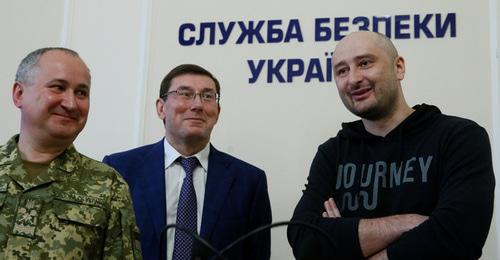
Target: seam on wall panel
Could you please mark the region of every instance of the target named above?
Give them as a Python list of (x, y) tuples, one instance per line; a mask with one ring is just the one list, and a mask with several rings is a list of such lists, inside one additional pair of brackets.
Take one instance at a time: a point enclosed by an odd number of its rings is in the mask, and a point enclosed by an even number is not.
[(73, 0), (64, 0), (62, 28), (60, 44), (63, 47), (69, 47), (71, 43), (71, 29), (73, 24), (74, 6)]
[[(490, 60), (491, 76), (491, 98), (492, 105), (491, 110), (493, 130), (492, 139), (492, 146), (494, 169), (497, 177), (500, 172), (500, 161), (499, 157), (500, 153), (500, 84), (499, 71), (500, 65), (499, 40), (500, 42), (498, 31), (500, 28), (499, 8), (500, 0), (490, 0), (489, 3), (490, 31), (490, 50), (491, 56)], [(495, 204), (494, 208), (496, 209), (494, 213), (495, 221), (495, 237), (497, 241), (500, 237), (500, 204), (499, 200), (495, 200)], [(500, 255), (500, 251), (495, 246), (495, 258), (499, 259)], [(497, 199), (500, 195), (500, 188), (497, 184), (495, 192)]]
[(145, 141), (145, 119), (147, 88), (149, 69), (149, 60), (150, 46), (151, 32), (152, 0), (142, 1), (142, 17), (141, 21), (140, 46), (139, 55), (140, 59), (139, 69), (140, 67), (137, 84), (137, 93), (139, 108), (137, 112), (135, 125), (137, 126), (136, 131), (135, 145), (138, 146), (143, 145)]
[(490, 50), (491, 56), (490, 60), (491, 74), (491, 88), (492, 116), (493, 130), (492, 143), (494, 155), (493, 158), (495, 162), (497, 173), (500, 173), (500, 159), (496, 159), (500, 154), (500, 78), (499, 71), (500, 67), (499, 38), (498, 29), (500, 29), (500, 19), (498, 16), (498, 7), (497, 2), (500, 2), (500, 0), (490, 0), (490, 14), (489, 12), (490, 20)]

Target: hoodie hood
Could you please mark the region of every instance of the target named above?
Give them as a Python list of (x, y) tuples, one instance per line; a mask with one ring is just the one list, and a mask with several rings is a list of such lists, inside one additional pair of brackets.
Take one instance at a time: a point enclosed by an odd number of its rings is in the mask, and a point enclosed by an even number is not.
[[(383, 138), (392, 138), (403, 135), (410, 134), (424, 126), (428, 125), (432, 123), (432, 119), (439, 115), (441, 115), (441, 111), (436, 106), (423, 104), (413, 106), (413, 108), (415, 111), (411, 114), (396, 127)], [(342, 130), (338, 134), (339, 138), (344, 138), (356, 140), (367, 140), (371, 139), (382, 138), (382, 137), (374, 135), (368, 132), (365, 128), (361, 120), (357, 120), (357, 121), (345, 123), (342, 123)]]

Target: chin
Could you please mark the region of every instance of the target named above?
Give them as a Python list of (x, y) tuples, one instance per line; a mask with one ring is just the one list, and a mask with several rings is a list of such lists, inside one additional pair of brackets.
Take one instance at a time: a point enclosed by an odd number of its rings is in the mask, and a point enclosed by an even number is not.
[(201, 141), (208, 140), (209, 138), (205, 132), (193, 131), (186, 133), (184, 136), (185, 139), (192, 141)]
[(356, 116), (360, 116), (366, 114), (370, 109), (368, 108), (352, 106), (347, 109), (349, 109), (351, 113), (355, 114)]
[(204, 133), (198, 132), (191, 132), (187, 133), (185, 137), (187, 138), (196, 139), (202, 139), (206, 138), (206, 135)]
[(69, 129), (68, 128), (61, 130), (57, 130), (51, 131), (51, 136), (62, 139), (76, 139), (76, 138), (81, 131), (83, 129)]
[(353, 102), (350, 111), (357, 115), (364, 114), (368, 114), (372, 113), (372, 111), (378, 110), (377, 105), (375, 102), (371, 102), (370, 100), (362, 100), (364, 101), (357, 102)]
[(382, 111), (376, 108), (369, 108), (358, 112), (356, 115), (360, 117), (368, 120), (375, 121), (382, 119), (387, 115)]

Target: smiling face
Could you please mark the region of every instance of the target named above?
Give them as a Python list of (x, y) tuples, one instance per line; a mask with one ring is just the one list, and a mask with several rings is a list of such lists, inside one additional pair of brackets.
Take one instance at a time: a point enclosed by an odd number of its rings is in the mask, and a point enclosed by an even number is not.
[[(210, 137), (212, 130), (218, 119), (220, 108), (218, 102), (203, 102), (199, 95), (195, 95), (194, 100), (187, 100), (173, 93), (163, 99), (161, 98), (157, 100), (157, 112), (160, 119), (164, 120), (165, 126), (165, 135), (167, 140), (171, 144), (187, 143), (188, 144), (205, 144), (209, 142)], [(215, 82), (209, 76), (194, 74), (183, 74), (173, 78), (168, 91), (171, 92), (181, 89), (189, 89), (197, 93), (201, 93), (205, 91), (216, 91)]]
[(49, 142), (62, 141), (71, 143), (77, 136), (85, 126), (89, 110), (90, 76), (89, 70), (83, 61), (78, 57), (59, 50), (51, 50), (41, 55), (34, 69), (32, 79), (27, 82), (15, 82), (13, 89), (13, 100), (15, 105), (21, 109), (21, 135), (41, 141)]
[(334, 77), (340, 97), (347, 109), (359, 117), (370, 120), (379, 120), (390, 115), (404, 100), (402, 93), (400, 82), (404, 77), (404, 60), (398, 56), (396, 51), (390, 42), (382, 36), (372, 32), (356, 32), (347, 36), (340, 41), (335, 49), (333, 57)]

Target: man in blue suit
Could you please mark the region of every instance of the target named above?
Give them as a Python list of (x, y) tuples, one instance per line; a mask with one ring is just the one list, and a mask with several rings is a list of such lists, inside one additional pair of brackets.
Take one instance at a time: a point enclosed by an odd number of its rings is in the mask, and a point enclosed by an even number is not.
[[(210, 143), (210, 135), (220, 113), (220, 86), (218, 81), (210, 72), (199, 66), (191, 64), (184, 64), (175, 68), (166, 75), (161, 84), (159, 97), (156, 102), (157, 114), (163, 120), (165, 128), (165, 138), (156, 143), (131, 150), (106, 156), (103, 161), (121, 173), (129, 185), (140, 233), (140, 237), (144, 259), (158, 259), (166, 253), (160, 250), (162, 230), (167, 224), (184, 223), (184, 219), (179, 219), (187, 216), (195, 223), (193, 229), (217, 249), (221, 250), (239, 237), (256, 228), (271, 223), (271, 211), (265, 174), (262, 170), (216, 149)], [(270, 258), (270, 231), (264, 231), (238, 244), (224, 255), (228, 259), (247, 259), (257, 260)], [(183, 239), (187, 239), (180, 230), (168, 229), (166, 233), (167, 259), (189, 259), (199, 255), (192, 241), (182, 247), (178, 246)], [(186, 194), (190, 194), (193, 188), (196, 195), (193, 209), (197, 213), (185, 213), (186, 203)], [(181, 160), (190, 157), (196, 158), (194, 171), (185, 169)], [(207, 254), (207, 250), (200, 250), (203, 254)]]

